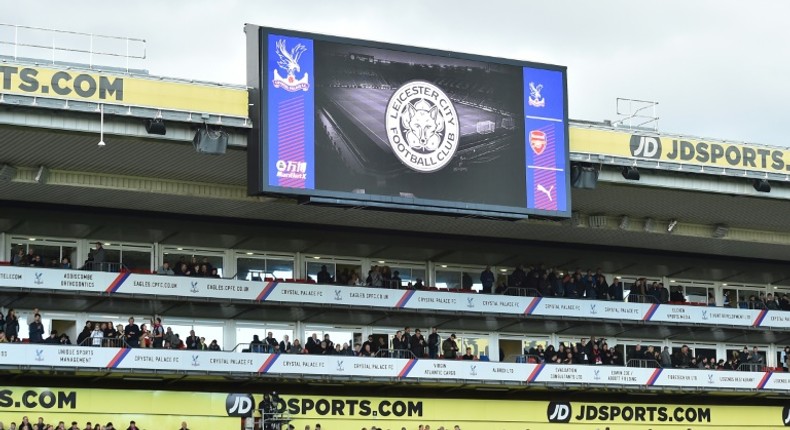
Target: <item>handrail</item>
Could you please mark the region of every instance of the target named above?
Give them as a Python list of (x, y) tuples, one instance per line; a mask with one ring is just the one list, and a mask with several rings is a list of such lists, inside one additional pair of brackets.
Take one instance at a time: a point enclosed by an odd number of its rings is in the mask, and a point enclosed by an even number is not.
[(98, 263), (91, 261), (87, 261), (81, 270), (96, 271), (117, 273), (123, 271), (128, 271), (128, 268), (123, 263), (109, 262), (104, 262)]
[(738, 371), (761, 372), (764, 372), (766, 367), (765, 363), (742, 363), (735, 369)]
[(511, 287), (507, 287), (503, 293), (505, 295), (513, 296), (530, 297), (542, 297), (542, 294), (537, 290), (533, 288)]
[[(657, 304), (660, 302), (654, 296), (648, 295), (633, 294), (629, 294), (626, 296), (628, 303), (646, 303)], [(632, 297), (636, 297), (636, 300), (631, 300)]]
[(657, 360), (653, 359), (629, 359), (626, 364), (626, 367), (649, 368), (660, 368), (661, 366)]
[[(99, 347), (119, 347), (126, 348), (130, 347), (124, 338), (120, 337), (104, 337), (98, 338), (88, 337), (81, 342), (78, 346)], [(95, 345), (93, 341), (97, 339), (100, 340), (100, 345)]]
[(541, 357), (537, 355), (531, 354), (524, 354), (516, 356), (516, 363), (531, 363), (538, 364), (543, 362), (546, 360), (541, 359)]
[(380, 349), (372, 356), (376, 357), (393, 358), (408, 359), (412, 359), (417, 358), (411, 350), (405, 349)]

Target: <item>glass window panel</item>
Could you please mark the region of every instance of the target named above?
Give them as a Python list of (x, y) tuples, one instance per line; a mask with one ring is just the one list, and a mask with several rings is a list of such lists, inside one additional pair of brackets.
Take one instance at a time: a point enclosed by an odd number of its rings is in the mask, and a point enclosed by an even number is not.
[(150, 271), (151, 267), (151, 251), (122, 250), (121, 257), (121, 262), (125, 267), (131, 271)]
[(436, 287), (442, 289), (457, 289), (461, 288), (461, 283), (462, 273), (458, 272), (450, 271), (436, 270)]
[(335, 263), (324, 261), (310, 261), (306, 263), (307, 274), (309, 278), (317, 282), (317, 274), (321, 271), (323, 266), (326, 266), (327, 270), (334, 280), (336, 275), (335, 270)]
[(705, 287), (700, 287), (686, 286), (685, 289), (685, 297), (688, 302), (707, 303), (709, 289)]
[(237, 272), (236, 279), (241, 279), (249, 281), (258, 280), (262, 280), (267, 277), (266, 260), (259, 258), (245, 258), (237, 258)]
[(273, 275), (277, 279), (293, 279), (294, 275), (294, 260), (278, 259), (270, 259), (266, 259), (266, 266), (267, 274)]

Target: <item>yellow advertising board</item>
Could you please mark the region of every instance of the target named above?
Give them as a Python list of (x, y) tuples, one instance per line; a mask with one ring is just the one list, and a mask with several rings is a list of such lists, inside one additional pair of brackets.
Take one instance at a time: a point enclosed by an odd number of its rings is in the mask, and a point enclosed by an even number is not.
[(243, 89), (142, 77), (72, 69), (66, 70), (36, 66), (9, 64), (0, 64), (0, 93), (48, 97), (63, 99), (155, 108), (159, 109), (223, 115), (246, 118), (248, 114), (248, 98), (247, 91)]
[(636, 132), (630, 133), (626, 131), (570, 127), (570, 152), (669, 162), (675, 164), (722, 168), (785, 174), (790, 173), (790, 150), (748, 144), (698, 140), (668, 135), (646, 134)]
[[(790, 423), (790, 408), (766, 406), (721, 406), (665, 404), (632, 404), (466, 399), (389, 398), (298, 396), (283, 394), (278, 406), (279, 412), (291, 417), (293, 426), (300, 429), (320, 423), (323, 430), (345, 430), (377, 427), (385, 429), (415, 429), (420, 425), (428, 425), (434, 430), (443, 427), (448, 430), (458, 426), (463, 430), (586, 429), (614, 430), (735, 429), (779, 429)], [(117, 427), (125, 428), (132, 419), (143, 429), (170, 428), (177, 429), (182, 421), (186, 421), (191, 429), (241, 429), (242, 416), (249, 416), (264, 398), (259, 394), (126, 390), (0, 387), (0, 419), (7, 427), (10, 422), (18, 423), (24, 415), (34, 421), (40, 416), (48, 423), (78, 421), (83, 428), (86, 421), (106, 423), (111, 421)]]

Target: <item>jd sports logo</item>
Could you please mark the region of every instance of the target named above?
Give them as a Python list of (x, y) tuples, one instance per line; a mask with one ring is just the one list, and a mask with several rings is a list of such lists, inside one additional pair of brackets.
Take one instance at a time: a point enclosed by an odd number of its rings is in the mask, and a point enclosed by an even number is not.
[(790, 427), (790, 407), (784, 407), (783, 410), (782, 415), (782, 419), (784, 426), (786, 426)]
[(571, 407), (570, 403), (564, 402), (551, 402), (548, 406), (547, 413), (548, 421), (552, 423), (569, 423), (571, 416)]
[(662, 152), (661, 142), (658, 137), (648, 136), (632, 135), (630, 141), (630, 151), (633, 157), (660, 159)]
[(251, 417), (254, 403), (254, 400), (252, 396), (248, 394), (244, 394), (230, 393), (226, 399), (226, 411), (228, 416), (235, 417)]

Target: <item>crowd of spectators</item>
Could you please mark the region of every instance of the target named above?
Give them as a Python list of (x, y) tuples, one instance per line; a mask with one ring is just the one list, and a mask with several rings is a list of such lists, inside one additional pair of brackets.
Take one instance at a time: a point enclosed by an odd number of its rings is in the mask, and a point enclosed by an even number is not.
[(207, 257), (203, 257), (202, 261), (198, 262), (197, 258), (193, 256), (189, 262), (185, 256), (181, 256), (179, 260), (172, 267), (169, 261), (164, 261), (155, 274), (173, 276), (201, 277), (214, 278), (220, 278), (219, 271), (209, 262)]
[(50, 268), (63, 269), (72, 269), (72, 265), (69, 257), (63, 257), (59, 262), (57, 259), (53, 259), (46, 261), (39, 255), (33, 247), (29, 247), (27, 254), (23, 248), (19, 248), (10, 261), (11, 266), (26, 267)]
[[(32, 423), (27, 416), (23, 416), (18, 425), (16, 422), (11, 422), (7, 428), (5, 426), (3, 422), (0, 422), (0, 430), (120, 430), (124, 427), (116, 427), (110, 422), (104, 424), (87, 422), (83, 427), (76, 421), (72, 421), (71, 425), (67, 425), (64, 421), (60, 421), (56, 424), (52, 423), (46, 423), (44, 417), (38, 417), (37, 422)], [(125, 430), (140, 430), (135, 421), (131, 421)], [(178, 430), (189, 430), (186, 422), (182, 422)]]

